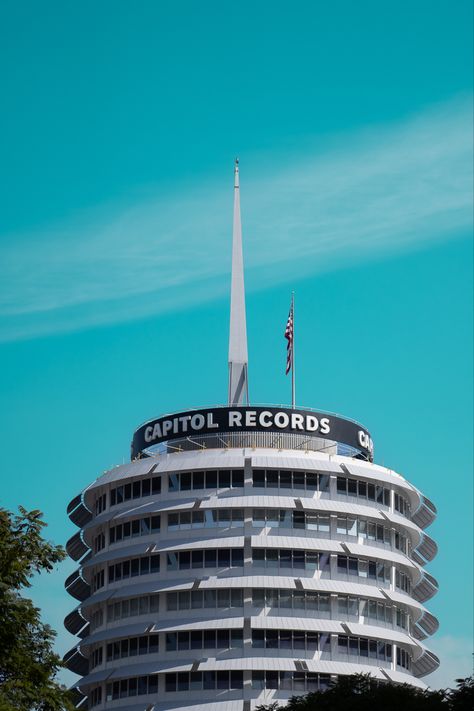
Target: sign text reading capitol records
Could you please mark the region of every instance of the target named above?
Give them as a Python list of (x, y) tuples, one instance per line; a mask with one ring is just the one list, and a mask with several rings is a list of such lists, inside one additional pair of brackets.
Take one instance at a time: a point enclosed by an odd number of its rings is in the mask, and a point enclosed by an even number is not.
[[(176, 435), (201, 432), (204, 428), (208, 433), (214, 430), (224, 431), (275, 428), (286, 430), (319, 433), (323, 435), (330, 433), (330, 421), (328, 417), (319, 418), (312, 414), (293, 412), (248, 409), (244, 410), (229, 409), (224, 411), (213, 411), (189, 413), (154, 422), (146, 427), (144, 431), (144, 438), (147, 443), (151, 444), (164, 438), (171, 434)], [(222, 422), (221, 414), (225, 415), (225, 423)]]

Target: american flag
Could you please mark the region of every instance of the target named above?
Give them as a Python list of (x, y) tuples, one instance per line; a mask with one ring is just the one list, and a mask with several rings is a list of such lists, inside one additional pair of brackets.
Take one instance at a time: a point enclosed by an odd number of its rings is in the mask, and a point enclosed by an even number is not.
[(293, 327), (294, 323), (293, 312), (293, 299), (292, 301), (287, 322), (285, 331), (284, 336), (287, 340), (287, 350), (286, 375), (290, 372), (293, 362), (293, 343), (294, 331)]

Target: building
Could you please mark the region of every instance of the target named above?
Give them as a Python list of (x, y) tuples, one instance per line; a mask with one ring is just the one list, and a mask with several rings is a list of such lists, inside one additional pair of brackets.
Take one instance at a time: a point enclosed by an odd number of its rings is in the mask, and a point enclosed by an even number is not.
[(367, 671), (381, 681), (405, 682), (423, 687), (422, 677), (438, 667), (438, 659), (422, 643), (439, 625), (423, 604), (436, 593), (437, 583), (424, 567), (436, 555), (436, 544), (424, 531), (435, 517), (435, 506), (400, 474), (373, 463), (373, 443), (367, 429), (353, 420), (308, 409), (257, 407), (248, 405), (247, 351), (238, 169), (235, 165), (235, 189), (228, 406), (170, 414), (145, 423), (133, 435), (131, 463), (107, 471), (71, 501), (67, 513), (80, 530), (68, 541), (67, 550), (80, 567), (66, 580), (66, 589), (80, 603), (65, 619), (65, 627), (80, 640), (66, 656), (67, 667), (83, 677), (77, 684), (81, 708), (169, 711), (251, 711), (256, 705), (325, 687), (338, 676)]

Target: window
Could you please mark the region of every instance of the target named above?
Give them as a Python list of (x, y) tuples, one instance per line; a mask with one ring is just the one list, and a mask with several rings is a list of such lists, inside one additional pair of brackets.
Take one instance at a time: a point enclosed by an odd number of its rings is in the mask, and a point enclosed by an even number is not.
[(106, 685), (106, 701), (110, 701), (133, 696), (157, 693), (158, 689), (158, 679), (156, 675), (136, 677), (119, 681), (115, 681)]
[(154, 555), (141, 557), (126, 561), (122, 561), (108, 566), (108, 578), (109, 582), (117, 581), (131, 577), (159, 572), (160, 568), (160, 557), (158, 553)]
[(178, 632), (179, 633), (172, 632), (166, 633), (165, 638), (166, 651), (174, 651), (211, 649), (213, 650), (239, 648), (243, 646), (243, 631), (239, 629), (221, 629), (217, 630), (198, 630)]
[(337, 645), (339, 654), (364, 658), (370, 657), (386, 663), (391, 662), (392, 654), (392, 648), (391, 644), (363, 638), (342, 635), (338, 635)]
[(184, 511), (168, 514), (168, 531), (181, 530), (185, 530), (201, 528), (211, 528), (218, 527), (223, 528), (242, 527), (244, 523), (244, 509), (208, 509), (193, 511)]
[(268, 568), (316, 569), (325, 572), (329, 572), (329, 555), (312, 551), (284, 549), (253, 549), (252, 554), (253, 564), (257, 566), (262, 566)]
[(330, 684), (330, 675), (307, 672), (252, 671), (252, 689), (256, 690), (273, 689), (281, 689), (298, 692), (322, 690), (329, 688)]
[(95, 504), (95, 515), (98, 515), (103, 512), (106, 508), (106, 493), (104, 493), (96, 497)]
[(222, 671), (218, 672), (210, 671), (205, 672), (190, 672), (168, 673), (165, 676), (165, 691), (170, 692), (196, 690), (207, 690), (218, 689), (222, 690), (243, 689), (243, 671)]
[(136, 499), (149, 496), (151, 491), (152, 495), (161, 494), (161, 477), (152, 477), (147, 479), (137, 480), (112, 488), (110, 492), (110, 505), (112, 506), (117, 505), (131, 499)]
[(131, 656), (144, 655), (158, 652), (159, 646), (159, 637), (156, 633), (150, 635), (124, 639), (106, 644), (106, 658), (108, 662), (122, 658), (126, 658)]
[(253, 472), (253, 488), (274, 488), (298, 490), (313, 492), (317, 491), (324, 492), (329, 492), (329, 475), (312, 472), (281, 470), (273, 470), (255, 469)]
[(236, 469), (234, 470), (223, 470), (173, 473), (168, 475), (169, 491), (184, 491), (210, 489), (235, 488), (242, 488), (244, 485), (244, 469)]
[(110, 527), (109, 534), (109, 543), (112, 544), (124, 539), (160, 532), (160, 515), (155, 515), (150, 517), (146, 517), (123, 523)]
[(236, 548), (234, 549), (211, 549), (187, 551), (171, 552), (167, 553), (167, 566), (168, 570), (186, 570), (192, 568), (201, 568), (214, 567), (224, 568), (239, 567), (243, 566), (243, 549)]

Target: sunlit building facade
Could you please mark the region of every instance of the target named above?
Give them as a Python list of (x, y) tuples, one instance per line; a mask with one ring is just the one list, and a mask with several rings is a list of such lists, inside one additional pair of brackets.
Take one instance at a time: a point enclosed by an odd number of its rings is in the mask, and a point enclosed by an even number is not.
[(133, 435), (131, 462), (106, 472), (69, 503), (68, 514), (79, 529), (66, 545), (70, 556), (80, 564), (66, 582), (67, 591), (80, 603), (65, 619), (66, 629), (79, 636), (77, 645), (66, 655), (67, 666), (82, 677), (77, 684), (79, 707), (160, 711), (250, 711), (258, 705), (325, 688), (339, 676), (369, 671), (376, 679), (425, 686), (421, 678), (438, 667), (438, 659), (423, 644), (439, 625), (424, 604), (436, 593), (437, 583), (424, 567), (436, 555), (436, 545), (425, 531), (437, 513), (433, 504), (399, 473), (373, 463), (373, 444), (367, 429), (353, 420), (309, 409), (250, 406), (247, 400), (247, 362), (238, 176), (236, 169), (228, 406), (170, 414), (145, 423)]

